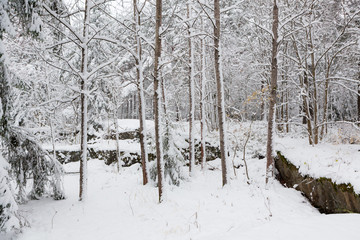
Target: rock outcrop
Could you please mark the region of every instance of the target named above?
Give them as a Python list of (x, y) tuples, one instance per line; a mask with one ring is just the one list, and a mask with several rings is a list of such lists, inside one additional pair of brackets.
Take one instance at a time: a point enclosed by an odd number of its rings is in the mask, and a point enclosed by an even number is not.
[[(117, 161), (116, 154), (116, 150), (104, 150), (97, 148), (93, 149), (90, 143), (88, 146), (88, 155), (89, 159), (96, 159), (103, 160), (108, 165), (113, 163)], [(75, 162), (80, 160), (81, 154), (80, 150), (57, 150), (56, 153), (57, 159), (62, 163)], [(132, 165), (136, 163), (141, 163), (141, 157), (139, 152), (135, 151), (126, 151), (120, 150), (120, 159), (122, 162), (122, 166), (127, 167)], [(215, 160), (216, 158), (220, 158), (220, 150), (218, 146), (212, 146), (208, 143), (206, 143), (206, 160), (209, 161)], [(195, 146), (195, 152), (196, 160), (199, 161), (201, 154), (200, 144), (198, 142)], [(183, 155), (184, 159), (188, 159), (187, 154), (188, 156), (188, 148), (180, 149), (180, 151)], [(148, 156), (149, 161), (155, 160), (155, 153), (149, 153)]]
[(278, 171), (278, 180), (288, 187), (292, 187), (302, 192), (304, 196), (306, 196), (314, 207), (318, 208), (320, 212), (327, 213), (360, 213), (360, 195), (355, 193), (353, 187), (350, 183), (344, 184), (338, 184), (332, 181), (332, 179), (326, 178), (315, 178), (305, 175), (304, 176), (299, 172), (298, 168), (294, 165), (281, 154), (281, 152), (277, 152), (277, 156), (275, 159), (275, 165)]

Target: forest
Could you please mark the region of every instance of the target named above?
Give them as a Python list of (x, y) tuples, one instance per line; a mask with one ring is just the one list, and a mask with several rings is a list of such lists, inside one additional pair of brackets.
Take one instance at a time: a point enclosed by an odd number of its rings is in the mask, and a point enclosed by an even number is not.
[[(0, 239), (123, 239), (305, 239), (358, 239), (360, 206), (360, 2), (355, 0), (30, 0), (0, 0)], [(294, 236), (294, 231), (304, 231), (302, 235)]]

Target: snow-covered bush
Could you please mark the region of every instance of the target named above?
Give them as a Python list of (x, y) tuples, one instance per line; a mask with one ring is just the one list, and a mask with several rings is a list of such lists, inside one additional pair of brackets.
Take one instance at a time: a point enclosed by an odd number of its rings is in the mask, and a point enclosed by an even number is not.
[[(181, 181), (186, 178), (182, 168), (185, 163), (185, 161), (180, 149), (176, 144), (176, 138), (181, 136), (177, 134), (173, 127), (169, 125), (165, 126), (163, 137), (163, 143), (164, 165), (164, 170), (165, 182), (171, 185), (179, 185)], [(149, 168), (150, 170), (150, 177), (153, 181), (157, 182), (157, 170), (156, 161), (151, 163)], [(154, 150), (156, 146), (152, 146)], [(155, 142), (154, 140), (149, 142)]]
[(25, 192), (25, 188), (27, 184), (27, 178), (33, 178), (33, 184), (32, 189), (28, 196), (32, 199), (38, 199), (46, 194), (52, 195), (54, 199), (64, 199), (65, 197), (62, 187), (62, 175), (63, 171), (62, 166), (58, 161), (50, 156), (46, 150), (43, 150), (36, 140), (31, 138), (31, 135), (22, 129), (21, 128), (9, 127), (4, 140), (4, 144), (7, 150), (4, 154), (4, 156), (8, 161), (11, 167), (11, 172), (15, 179), (18, 186), (19, 192), (17, 198), (19, 202), (26, 202), (27, 196)]
[(360, 129), (356, 128), (350, 124), (342, 124), (338, 123), (338, 124), (331, 126), (328, 127), (328, 132), (324, 139), (326, 143), (327, 142), (328, 142), (336, 144), (360, 144)]

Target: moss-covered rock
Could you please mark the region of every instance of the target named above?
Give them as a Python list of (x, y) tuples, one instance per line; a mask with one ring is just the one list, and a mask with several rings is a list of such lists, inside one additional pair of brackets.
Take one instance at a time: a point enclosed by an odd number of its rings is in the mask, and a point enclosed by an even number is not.
[(278, 151), (275, 160), (275, 165), (278, 171), (278, 179), (288, 187), (292, 187), (302, 192), (309, 200), (312, 204), (314, 206), (324, 213), (360, 213), (360, 195), (355, 193), (353, 187), (350, 183), (344, 184), (340, 184), (334, 183), (331, 179), (322, 177), (317, 179), (306, 175), (305, 176), (301, 175), (298, 168), (289, 161)]
[[(88, 151), (88, 157), (91, 159), (96, 159), (103, 160), (109, 165), (117, 161), (116, 154), (116, 150), (108, 150), (94, 149), (89, 146)], [(81, 154), (79, 150), (70, 151), (66, 150), (60, 150), (55, 152), (58, 160), (62, 163), (75, 162), (80, 160)], [(141, 163), (141, 156), (139, 152), (120, 151), (120, 159), (125, 167), (130, 166), (136, 163)], [(216, 146), (212, 146), (208, 143), (206, 143), (206, 160), (211, 161), (220, 158), (220, 149)], [(200, 143), (197, 143), (195, 147), (195, 153), (196, 161), (199, 162), (201, 157), (201, 150)], [(184, 159), (188, 159), (188, 153), (189, 149), (185, 148), (180, 150), (181, 154), (183, 154)], [(154, 153), (149, 153), (148, 156), (149, 161), (153, 161), (156, 157)]]

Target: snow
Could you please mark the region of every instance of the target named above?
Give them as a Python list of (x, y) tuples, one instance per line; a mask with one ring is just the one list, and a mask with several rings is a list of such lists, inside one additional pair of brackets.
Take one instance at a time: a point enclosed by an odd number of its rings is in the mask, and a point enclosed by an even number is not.
[[(119, 142), (119, 149), (120, 151), (133, 152), (140, 152), (140, 143), (136, 141), (130, 140), (118, 140)], [(116, 140), (100, 140), (93, 144), (89, 144), (89, 147), (93, 148), (95, 150), (116, 150)]]
[[(134, 131), (140, 128), (140, 124), (138, 119), (118, 119), (119, 133), (123, 132), (127, 132)], [(154, 128), (154, 121), (148, 120), (145, 121), (147, 129), (151, 129)], [(115, 130), (115, 127), (111, 120), (111, 124), (110, 129)], [(103, 122), (102, 124), (103, 126), (107, 126), (108, 124), (108, 122)]]
[[(275, 239), (340, 239), (358, 239), (360, 218), (358, 214), (334, 215), (323, 215), (319, 213), (295, 190), (282, 187), (279, 183), (275, 182), (269, 189), (265, 191), (263, 173), (265, 173), (265, 161), (252, 159), (252, 170), (250, 174), (254, 180), (251, 185), (247, 185), (241, 170), (238, 174), (238, 179), (233, 179), (231, 185), (221, 188), (221, 170), (207, 171), (197, 175), (188, 182), (183, 182), (181, 187), (167, 187), (167, 197), (163, 203), (159, 204), (157, 189), (152, 185), (142, 186), (141, 170), (139, 165), (134, 165), (129, 168), (123, 168), (118, 175), (115, 170), (115, 166), (107, 166), (101, 161), (93, 160), (89, 162), (89, 189), (87, 202), (83, 203), (77, 201), (78, 189), (78, 175), (66, 175), (65, 182), (68, 199), (61, 201), (55, 201), (48, 199), (33, 201), (21, 207), (22, 213), (26, 215), (32, 227), (25, 229), (23, 234), (18, 237), (22, 240), (43, 239), (84, 239), (88, 240), (97, 239), (173, 239), (250, 239), (254, 240)], [(67, 171), (79, 168), (78, 163), (67, 164)], [(220, 167), (220, 159), (211, 164)], [(195, 171), (200, 171), (198, 165)]]
[(337, 183), (351, 183), (357, 193), (360, 193), (360, 145), (323, 143), (319, 144), (315, 147), (309, 145), (308, 141), (304, 139), (286, 137), (276, 139), (276, 150), (281, 151), (284, 156), (291, 161), (294, 165), (298, 167), (300, 172), (304, 175), (308, 175), (317, 178), (323, 177), (330, 178)]
[[(64, 180), (67, 200), (57, 201), (46, 198), (20, 206), (20, 213), (28, 219), (32, 228), (25, 228), (17, 239), (24, 240), (50, 239), (54, 240), (91, 239), (145, 239), (150, 240), (169, 239), (173, 240), (180, 239), (213, 240), (223, 239), (268, 240), (283, 240), (324, 239), (328, 240), (349, 239), (359, 239), (360, 214), (341, 214), (327, 215), (321, 214), (297, 191), (291, 188), (285, 188), (276, 181), (271, 183), (269, 187), (265, 188), (265, 173), (266, 159), (257, 159), (257, 153), (265, 153), (266, 141), (265, 135), (266, 129), (266, 122), (253, 122), (250, 131), (250, 123), (242, 123), (228, 122), (228, 133), (230, 145), (238, 144), (240, 150), (249, 131), (251, 135), (246, 149), (246, 159), (249, 171), (250, 185), (247, 184), (244, 167), (235, 170), (231, 167), (231, 178), (229, 186), (221, 187), (221, 159), (208, 162), (204, 172), (199, 164), (195, 166), (194, 175), (181, 183), (179, 187), (167, 185), (165, 198), (162, 203), (158, 202), (158, 189), (152, 184), (142, 186), (142, 174), (140, 165), (136, 164), (122, 169), (117, 173), (116, 165), (106, 166), (103, 161), (95, 160), (88, 161), (88, 197), (86, 202), (78, 202), (79, 178), (79, 162), (74, 162), (64, 165), (66, 173)], [(322, 143), (315, 148), (308, 145), (306, 137), (276, 136), (274, 149), (279, 150), (298, 167), (302, 173), (318, 177), (330, 177), (339, 182), (350, 181), (358, 192), (359, 186), (358, 170), (360, 170), (359, 145), (353, 145)], [(188, 134), (188, 123), (176, 123), (176, 139), (181, 143)], [(139, 150), (139, 142), (123, 140), (119, 144), (121, 149)], [(122, 123), (124, 130), (137, 129), (137, 122), (125, 119)], [(233, 159), (236, 166), (243, 163), (241, 150), (234, 157), (232, 152), (228, 160)], [(96, 143), (102, 150), (108, 146), (115, 149), (115, 141), (103, 141)], [(218, 138), (216, 134), (208, 132), (206, 140), (211, 142)], [(199, 133), (199, 122), (194, 127)], [(188, 167), (184, 166), (183, 172), (188, 171)]]
[[(89, 143), (87, 147), (92, 148), (95, 150), (116, 150), (116, 140), (97, 140), (97, 141), (93, 143)], [(119, 140), (119, 150), (122, 151), (136, 152), (140, 152), (140, 146), (139, 142), (131, 140)], [(80, 151), (80, 144), (66, 145), (68, 144), (64, 144), (60, 145), (56, 145), (55, 149), (58, 151)], [(46, 144), (42, 147), (47, 150), (52, 151), (53, 148), (51, 144)]]

